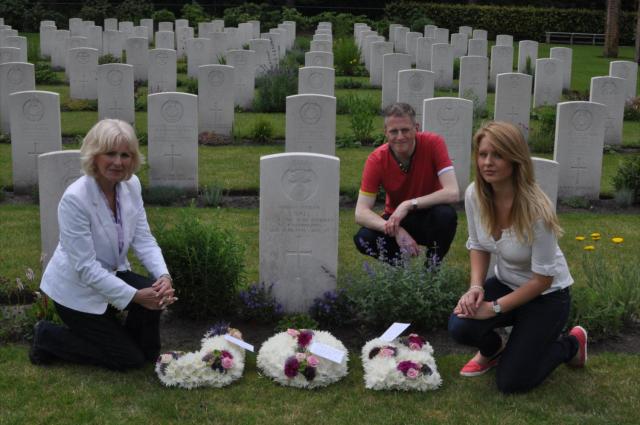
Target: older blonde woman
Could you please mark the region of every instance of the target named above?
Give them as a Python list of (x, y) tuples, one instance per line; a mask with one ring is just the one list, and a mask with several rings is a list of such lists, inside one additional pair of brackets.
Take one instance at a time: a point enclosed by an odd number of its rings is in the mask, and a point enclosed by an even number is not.
[[(127, 122), (113, 119), (106, 119), (97, 123), (84, 138), (81, 149), (81, 161), (85, 175), (69, 186), (62, 197), (58, 209), (60, 236), (59, 243), (43, 275), (41, 288), (54, 302), (57, 311), (65, 326), (59, 326), (49, 322), (39, 322), (34, 329), (34, 337), (29, 356), (33, 364), (46, 364), (58, 359), (76, 363), (100, 365), (111, 369), (120, 370), (142, 366), (145, 362), (155, 360), (160, 350), (159, 319), (161, 310), (175, 301), (172, 282), (160, 249), (150, 231), (142, 201), (140, 182), (134, 173), (143, 161), (134, 130)], [(132, 272), (126, 255), (131, 247), (154, 279), (150, 279)], [(115, 312), (126, 309), (129, 313), (123, 326)]]
[[(570, 304), (570, 287), (573, 282), (565, 258), (556, 241), (562, 232), (550, 201), (535, 182), (532, 162), (527, 145), (519, 129), (508, 123), (492, 122), (478, 130), (473, 139), (473, 157), (476, 168), (475, 182), (466, 189), (465, 204), (469, 235), (467, 245), (470, 253), (471, 275), (469, 291), (462, 295), (449, 321), (449, 332), (457, 342), (476, 347), (480, 350), (459, 372), (464, 376), (478, 376), (497, 366), (496, 382), (499, 390), (506, 393), (527, 391), (538, 385), (561, 363), (583, 367), (587, 356), (587, 333), (581, 326), (575, 326), (568, 335), (561, 335), (568, 319)], [(505, 346), (494, 328), (514, 326)], [(486, 279), (491, 253), (496, 257), (495, 277)]]

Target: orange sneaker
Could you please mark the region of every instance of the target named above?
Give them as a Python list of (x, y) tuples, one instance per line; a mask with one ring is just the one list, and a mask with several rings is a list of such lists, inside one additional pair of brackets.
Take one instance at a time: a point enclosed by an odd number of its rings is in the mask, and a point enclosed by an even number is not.
[(467, 364), (466, 363), (460, 371), (460, 375), (468, 377), (472, 377), (481, 375), (485, 373), (497, 365), (499, 358), (494, 358), (484, 365), (482, 365), (475, 360), (471, 359)]
[(587, 331), (581, 326), (574, 326), (569, 333), (569, 335), (573, 336), (577, 339), (578, 343), (578, 350), (573, 358), (569, 360), (567, 364), (572, 367), (580, 368), (584, 367), (587, 361)]

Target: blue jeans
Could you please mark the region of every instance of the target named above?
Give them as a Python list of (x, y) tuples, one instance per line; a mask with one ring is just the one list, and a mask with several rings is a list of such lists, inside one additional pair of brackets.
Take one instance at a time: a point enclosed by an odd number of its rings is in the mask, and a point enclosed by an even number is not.
[[(502, 343), (500, 336), (493, 330), (496, 328), (513, 325), (513, 329), (498, 363), (496, 377), (497, 388), (503, 393), (525, 392), (539, 385), (557, 366), (570, 360), (578, 351), (578, 342), (574, 337), (561, 335), (568, 318), (571, 300), (569, 287), (565, 289), (542, 295), (513, 310), (485, 320), (460, 318), (452, 314), (449, 321), (449, 333), (454, 340), (461, 344), (477, 347), (483, 356), (492, 357), (499, 351)], [(513, 291), (493, 276), (485, 282), (485, 300), (493, 301)]]

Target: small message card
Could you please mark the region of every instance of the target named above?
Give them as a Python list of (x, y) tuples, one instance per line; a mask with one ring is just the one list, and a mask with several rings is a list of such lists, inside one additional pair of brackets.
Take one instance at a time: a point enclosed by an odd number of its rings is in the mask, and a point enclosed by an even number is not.
[(390, 342), (402, 334), (410, 325), (409, 323), (400, 323), (396, 322), (391, 325), (384, 333), (379, 339), (385, 342)]
[(311, 353), (331, 361), (338, 364), (342, 363), (345, 353), (344, 351), (337, 349), (322, 343), (314, 342), (310, 345), (309, 350)]
[(254, 346), (250, 344), (249, 344), (242, 340), (234, 337), (228, 334), (225, 334), (223, 338), (231, 343), (251, 352), (254, 352)]

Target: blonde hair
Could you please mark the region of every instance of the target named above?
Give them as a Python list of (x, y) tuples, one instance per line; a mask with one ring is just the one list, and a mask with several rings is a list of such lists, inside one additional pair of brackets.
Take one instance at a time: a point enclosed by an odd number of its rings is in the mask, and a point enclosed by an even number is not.
[(124, 143), (127, 147), (131, 154), (131, 166), (126, 172), (125, 180), (128, 180), (139, 168), (144, 161), (143, 157), (139, 150), (139, 146), (135, 131), (131, 125), (124, 121), (116, 119), (104, 119), (95, 124), (89, 131), (83, 140), (81, 148), (81, 162), (82, 168), (86, 175), (94, 177), (96, 176), (97, 169), (95, 165), (95, 159), (98, 155), (106, 153), (115, 149), (119, 144)]
[(559, 238), (563, 233), (550, 200), (535, 181), (533, 165), (527, 144), (520, 130), (510, 123), (493, 121), (486, 124), (477, 131), (473, 138), (473, 160), (475, 164), (475, 192), (480, 211), (481, 222), (487, 231), (493, 233), (499, 231), (493, 196), (493, 187), (482, 178), (478, 165), (478, 153), (479, 145), (485, 137), (489, 138), (497, 153), (505, 160), (511, 162), (513, 169), (511, 177), (514, 191), (514, 198), (509, 217), (518, 240), (523, 243), (532, 244), (534, 236), (534, 223), (541, 218), (547, 228)]

